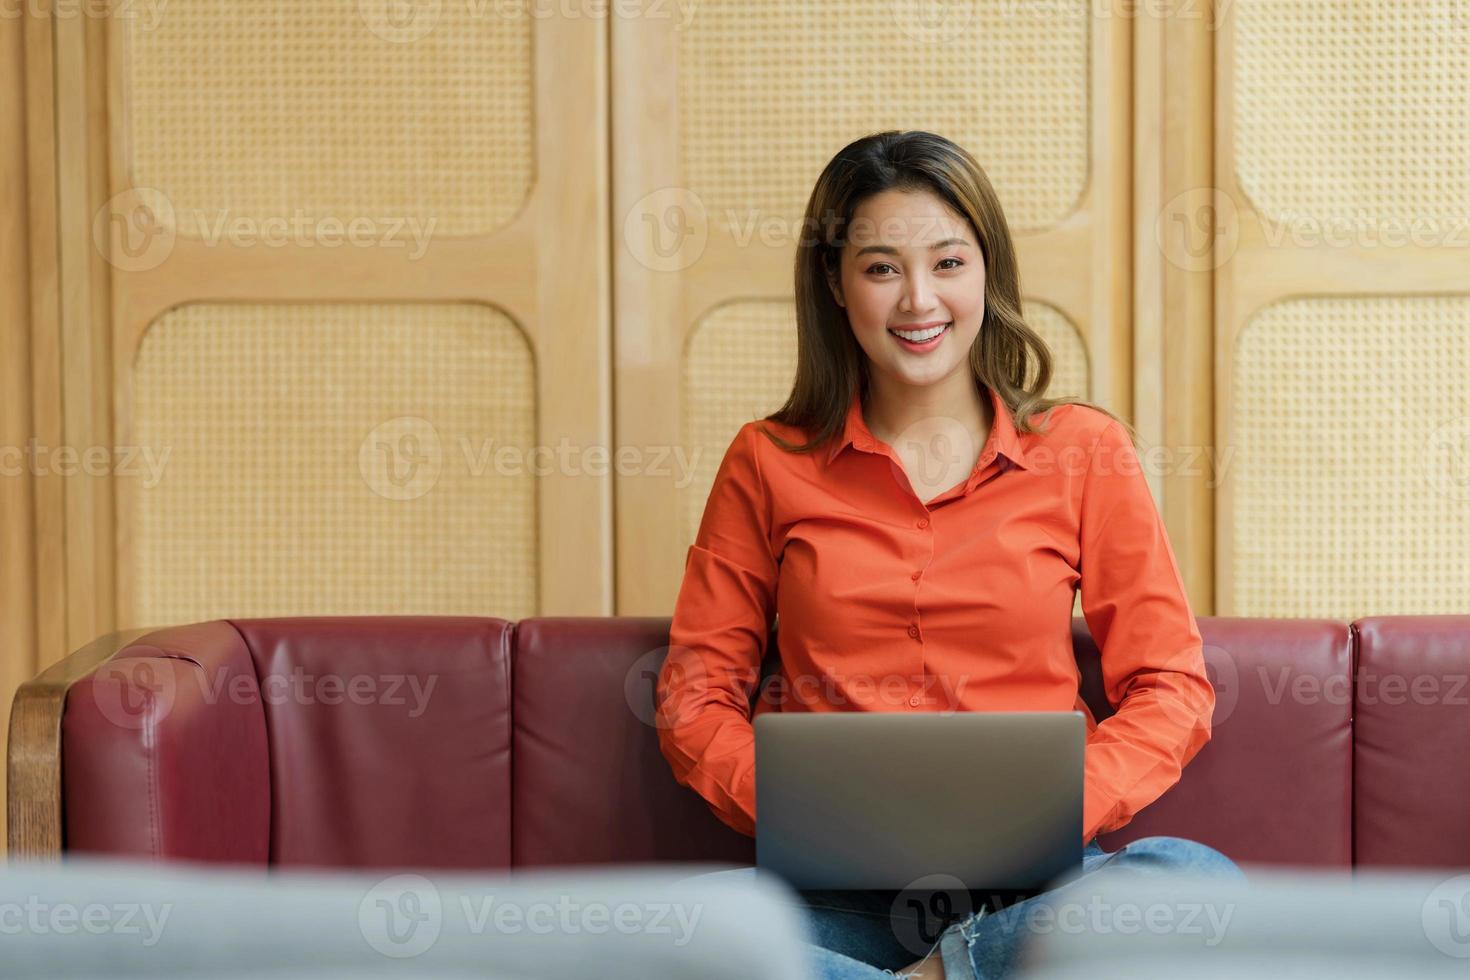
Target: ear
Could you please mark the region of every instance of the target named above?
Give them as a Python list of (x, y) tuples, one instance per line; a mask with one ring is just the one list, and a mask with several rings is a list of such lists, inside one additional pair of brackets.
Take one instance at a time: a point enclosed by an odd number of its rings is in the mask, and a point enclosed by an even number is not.
[(840, 281), (836, 277), (828, 276), (827, 281), (828, 285), (832, 292), (835, 300), (840, 307), (845, 307)]

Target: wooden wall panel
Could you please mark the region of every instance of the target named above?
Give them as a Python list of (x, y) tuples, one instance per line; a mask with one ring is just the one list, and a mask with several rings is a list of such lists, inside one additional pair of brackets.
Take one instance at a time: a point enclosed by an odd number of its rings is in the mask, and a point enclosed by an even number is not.
[(1252, 0), (1229, 5), (1218, 37), (1216, 170), (1220, 177), (1215, 306), (1217, 443), (1230, 458), (1218, 499), (1217, 611), (1234, 616), (1354, 616), (1459, 612), (1470, 584), (1470, 519), (1464, 464), (1470, 406), (1470, 354), (1463, 342), (1470, 324), (1464, 217), (1470, 210), (1470, 88), (1470, 47), (1453, 3), (1443, 2)]
[[(63, 426), (62, 346), (60, 324), (60, 277), (55, 115), (56, 99), (54, 36), (52, 19), (28, 13), (24, 18), (26, 201), (29, 207), (28, 226), (31, 425), (29, 431), (40, 446), (61, 448), (67, 439)], [(55, 466), (40, 466), (33, 478), (36, 641), (32, 654), (39, 668), (58, 661), (72, 649), (67, 628), (68, 608), (66, 546), (66, 482)]]
[(91, 245), (89, 233), (94, 215), (106, 196), (108, 174), (105, 78), (96, 66), (105, 64), (106, 19), (60, 13), (54, 18), (56, 179), (56, 221), (60, 232), (57, 254), (59, 273), (59, 338), (63, 367), (61, 397), (65, 445), (84, 461), (89, 453), (95, 461), (61, 477), (65, 480), (66, 647), (73, 650), (112, 629), (116, 616), (116, 576), (112, 406), (108, 395), (113, 351), (108, 330), (108, 269), (104, 255)]
[(1219, 223), (1213, 190), (1213, 58), (1217, 13), (1210, 4), (1180, 0), (1157, 6), (1167, 15), (1134, 17), (1134, 235), (1133, 322), (1134, 420), (1142, 448), (1157, 452), (1145, 457), (1146, 471), (1167, 528), (1195, 615), (1214, 613), (1215, 488), (1219, 478), (1214, 440), (1213, 295), (1216, 229)]
[[(312, 330), (339, 330), (344, 310), (361, 309), (363, 328), (336, 349), (335, 371), (362, 363), (356, 386), (293, 371), (280, 409), (259, 415), (257, 425), (282, 435), (282, 453), (322, 472), (294, 485), (292, 504), (269, 513), (271, 492), (240, 476), (269, 512), (233, 499), (218, 466), (179, 461), (169, 479), (209, 478), (216, 490), (173, 487), (200, 508), (197, 529), (170, 527), (167, 545), (138, 538), (160, 526), (162, 501), (137, 479), (116, 481), (119, 626), (156, 625), (151, 619), (314, 610), (319, 613), (594, 614), (612, 612), (611, 479), (595, 467), (596, 448), (610, 443), (606, 140), (606, 21), (582, 17), (478, 16), (474, 7), (420, 8), (412, 22), (378, 21), (348, 0), (323, 4), (309, 19), (279, 0), (256, 0), (230, 8), (172, 3), (157, 27), (110, 22), (107, 94), (111, 174), (101, 235), (110, 258), (111, 403), (122, 443), (143, 432), (180, 443), (151, 448), (187, 452), (189, 436), (139, 415), (139, 360), (149, 333), (176, 311), (248, 303), (252, 313), (233, 322), (224, 312), (181, 322), (205, 331), (235, 330), (278, 309), (303, 351), (313, 349)], [(403, 524), (422, 528), (411, 560), (382, 555), (376, 521), (396, 519), (368, 480), (340, 482), (387, 415), (424, 419), (446, 477), (417, 498), (396, 502)], [(222, 549), (208, 535), (283, 532), (250, 521), (303, 522), (301, 540), (316, 540), (319, 523), (341, 531), (315, 555), (277, 554), (292, 567), (274, 570), (259, 549), (244, 547), (228, 576), (242, 594), (187, 598), (138, 577), (170, 560), (180, 569)], [(371, 337), (406, 337), (401, 326), (419, 317), (426, 347), (462, 352), (444, 361), (442, 381), (394, 365), (425, 352), (357, 349)], [(188, 390), (218, 381), (167, 370), (166, 397), (147, 392), (152, 411), (189, 411)], [(303, 427), (334, 398), (332, 429), (361, 431), (333, 442), (292, 426), (290, 405), (300, 404)], [(212, 63), (233, 69), (199, 82), (206, 92), (182, 98), (178, 83)], [(506, 347), (478, 326), (502, 315), (523, 337)], [(486, 379), (473, 396), (449, 407), (440, 395), (474, 376)], [(493, 382), (504, 354), (527, 372), (502, 392)], [(501, 481), (493, 450), (505, 447), (525, 479)], [(501, 394), (522, 406), (511, 431), (496, 430)], [(459, 304), (473, 304), (490, 318), (454, 320)], [(395, 434), (408, 466), (418, 433)], [(220, 17), (255, 24), (259, 32), (232, 32)], [(530, 514), (521, 516), (521, 489), (534, 483)], [(305, 308), (319, 311), (317, 328), (298, 317)], [(365, 220), (355, 245), (341, 231)], [(560, 465), (558, 446), (574, 447), (569, 465)], [(411, 374), (422, 395), (402, 387)]]
[[(179, 0), (142, 18), (39, 4), (0, 20), (0, 254), (3, 366), (0, 447), (44, 447), (37, 472), (0, 476), (1, 692), (115, 629), (234, 614), (433, 613), (598, 615), (612, 612), (610, 320), (608, 229), (607, 21), (589, 16), (541, 16), (488, 6), (417, 8), (409, 22), (354, 0), (330, 0), (307, 11), (279, 0), (220, 4)], [(401, 445), (418, 432), (353, 431), (327, 444), (309, 414), (353, 386), (413, 414), (444, 413), (445, 455), (469, 470), (395, 512), (366, 473), (351, 487), (377, 519), (341, 525), (343, 497), (316, 496), (316, 515), (271, 508), (272, 487), (240, 501), (249, 480), (219, 480), (220, 495), (149, 496), (137, 453), (151, 448), (177, 482), (199, 478), (200, 466), (167, 466), (167, 453), (201, 432), (201, 400), (222, 377), (259, 390), (271, 409), (208, 436), (205, 454), (257, 436), (268, 413), (281, 422), (275, 468), (353, 458), (377, 436)], [(323, 331), (293, 320), (300, 346), (262, 351), (242, 337), (209, 377), (195, 363), (145, 361), (150, 428), (139, 429), (137, 377), (149, 330), (169, 318), (197, 332), (164, 352), (222, 351), (222, 330), (247, 328), (271, 311), (352, 308), (394, 319), (338, 328), (337, 347), (317, 363), (291, 365), (301, 399), (278, 377), (239, 376), (322, 340)], [(245, 546), (259, 529), (290, 535), (293, 518), (307, 532), (285, 540), (323, 543), (301, 559)], [(402, 339), (416, 312), (424, 325), (422, 343)], [(252, 460), (239, 457), (232, 472), (247, 477)], [(326, 360), (349, 375), (329, 379)], [(514, 403), (513, 422), (493, 410)], [(405, 231), (405, 216), (431, 219)], [(141, 500), (158, 505), (141, 520)]]
[[(27, 95), (24, 19), (0, 18), (0, 279), (7, 287), (0, 291), (0, 703), (9, 706), (18, 685), (36, 674), (35, 541), (33, 476), (25, 455), (32, 428), (30, 344), (30, 212), (26, 163)], [(6, 773), (0, 769), (0, 796), (5, 792)], [(0, 751), (7, 744), (7, 731), (0, 728)], [(0, 812), (0, 837), (4, 836), (4, 814)]]
[[(947, 21), (919, 20), (887, 5), (833, 4), (780, 7), (725, 0), (700, 5), (686, 24), (671, 16), (618, 19), (612, 24), (616, 419), (619, 445), (667, 447), (696, 462), (692, 472), (622, 473), (617, 482), (618, 611), (627, 614), (668, 614), (677, 593), (691, 528), (715, 469), (739, 424), (777, 409), (790, 387), (790, 353), (750, 349), (794, 328), (791, 277), (796, 231), (809, 190), (827, 159), (853, 138), (888, 128), (931, 129), (974, 150), (1001, 196), (1015, 236), (1028, 310), (1061, 341), (1057, 357), (1082, 365), (1088, 396), (1132, 417), (1131, 256), (1131, 25), (1127, 16), (1089, 17), (1088, 3), (950, 6)], [(745, 324), (744, 344), (731, 335), (711, 344), (705, 329), (739, 330)], [(698, 363), (706, 351), (725, 351), (721, 364)], [(725, 388), (690, 381), (716, 375)]]

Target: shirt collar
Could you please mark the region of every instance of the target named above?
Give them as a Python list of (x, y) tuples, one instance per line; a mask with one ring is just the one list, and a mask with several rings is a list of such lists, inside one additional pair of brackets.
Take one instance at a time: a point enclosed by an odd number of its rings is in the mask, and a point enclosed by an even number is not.
[[(1023, 469), (1028, 469), (1020, 434), (1015, 428), (1010, 411), (998, 394), (988, 386), (984, 386), (994, 409), (994, 419), (989, 436), (976, 465), (983, 468), (995, 454), (1003, 455), (1014, 465)], [(849, 445), (866, 451), (877, 452), (881, 444), (868, 428), (862, 416), (862, 405), (857, 388), (854, 388), (842, 433), (836, 444), (828, 453), (827, 459), (829, 463)]]

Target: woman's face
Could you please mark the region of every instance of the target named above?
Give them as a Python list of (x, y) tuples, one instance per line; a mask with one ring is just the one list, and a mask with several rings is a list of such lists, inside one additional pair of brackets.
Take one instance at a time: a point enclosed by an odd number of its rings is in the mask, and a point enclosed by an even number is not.
[[(968, 367), (968, 352), (979, 331), (984, 312), (985, 269), (979, 243), (968, 221), (930, 192), (887, 190), (865, 200), (855, 212), (841, 256), (840, 283), (831, 284), (838, 303), (845, 307), (851, 329), (867, 357), (871, 371), (901, 385), (926, 386)], [(900, 329), (919, 338), (909, 341), (895, 332)]]

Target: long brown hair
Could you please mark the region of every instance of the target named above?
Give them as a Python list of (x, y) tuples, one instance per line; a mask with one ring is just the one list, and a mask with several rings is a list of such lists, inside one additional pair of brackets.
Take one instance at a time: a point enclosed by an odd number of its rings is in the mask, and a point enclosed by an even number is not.
[[(868, 362), (828, 284), (840, 277), (840, 256), (849, 224), (862, 201), (885, 190), (930, 191), (967, 219), (978, 237), (985, 266), (985, 309), (980, 329), (968, 355), (975, 380), (1000, 394), (1019, 432), (1035, 432), (1029, 416), (1062, 404), (1084, 404), (1116, 419), (1136, 442), (1134, 428), (1109, 410), (1078, 398), (1042, 398), (1053, 374), (1052, 355), (1043, 339), (1025, 323), (1021, 312), (1019, 278), (1012, 239), (998, 199), (983, 169), (967, 151), (944, 137), (925, 131), (886, 131), (859, 138), (836, 154), (818, 177), (807, 206), (795, 258), (795, 284), (798, 360), (794, 386), (783, 407), (764, 419), (805, 430), (813, 438), (805, 444), (790, 443), (764, 428), (769, 439), (790, 452), (808, 452), (841, 434), (855, 385), (864, 399), (869, 391)], [(1028, 388), (1028, 371), (1033, 361), (1038, 368)]]

